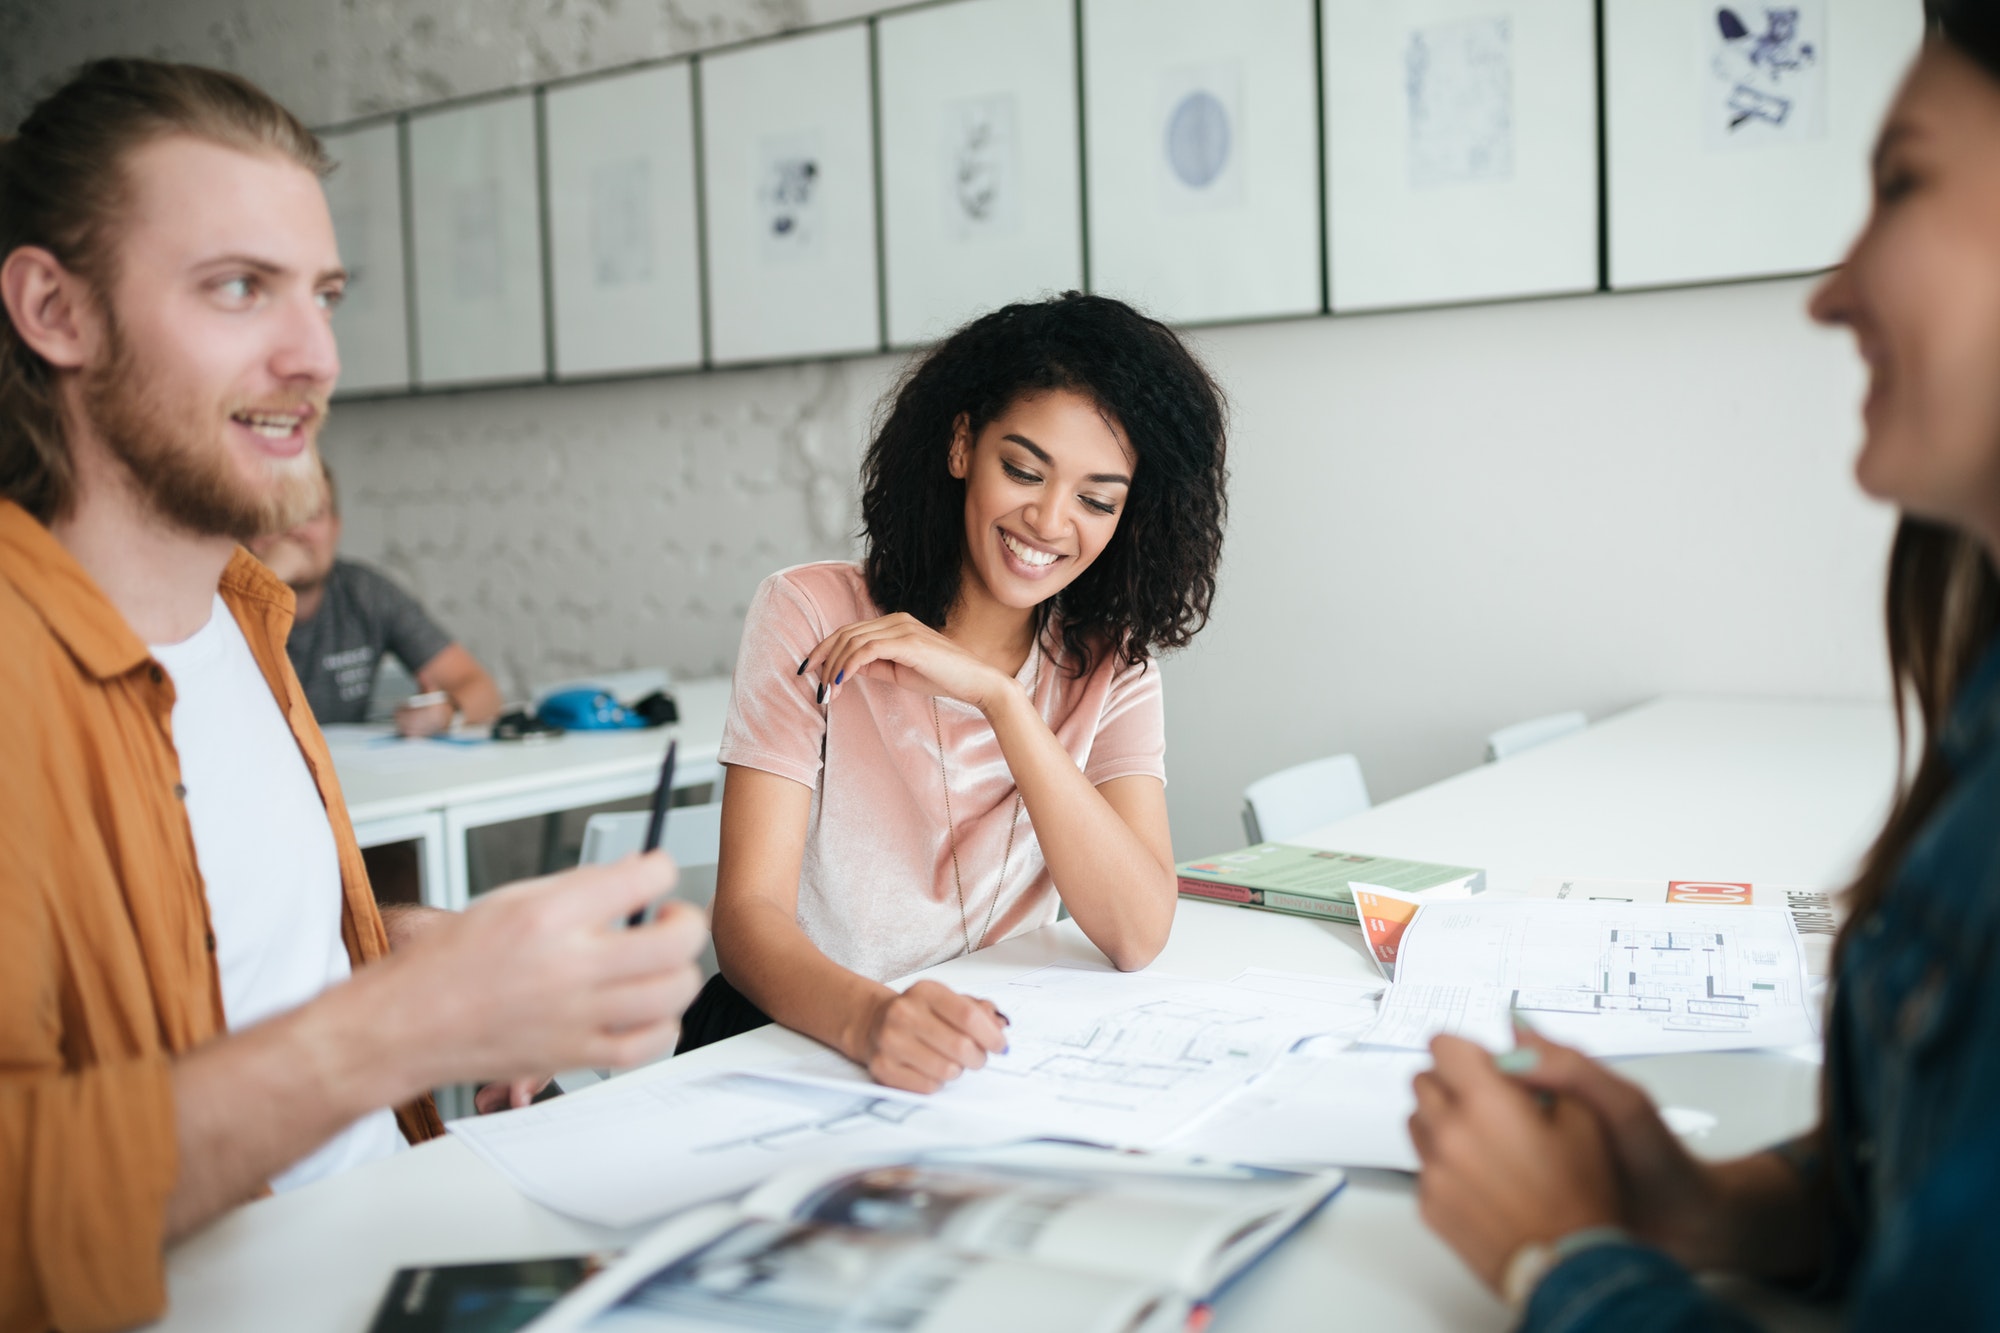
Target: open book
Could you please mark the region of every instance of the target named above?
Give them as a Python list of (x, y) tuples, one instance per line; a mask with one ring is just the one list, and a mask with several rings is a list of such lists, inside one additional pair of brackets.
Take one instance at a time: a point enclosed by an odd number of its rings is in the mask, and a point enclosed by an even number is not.
[(899, 1165), (806, 1168), (779, 1174), (735, 1204), (707, 1205), (671, 1219), (532, 1325), (537, 1332), (654, 1330), (952, 1330), (956, 1333), (1160, 1333), (1188, 1328), (1196, 1310), (1324, 1204), (1344, 1183), (1340, 1172), (1302, 1173), (1211, 1164), (1197, 1159), (1129, 1154), (1065, 1143), (1031, 1142), (1001, 1148), (939, 1153)]

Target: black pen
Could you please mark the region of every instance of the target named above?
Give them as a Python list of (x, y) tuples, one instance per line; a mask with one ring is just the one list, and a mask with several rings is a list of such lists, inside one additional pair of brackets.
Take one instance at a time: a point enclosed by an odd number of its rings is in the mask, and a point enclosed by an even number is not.
[[(656, 851), (661, 845), (672, 789), (677, 747), (676, 739), (670, 741), (666, 751), (658, 784), (653, 795), (642, 853)], [(636, 927), (643, 924), (648, 908), (643, 907), (628, 917), (628, 927)]]

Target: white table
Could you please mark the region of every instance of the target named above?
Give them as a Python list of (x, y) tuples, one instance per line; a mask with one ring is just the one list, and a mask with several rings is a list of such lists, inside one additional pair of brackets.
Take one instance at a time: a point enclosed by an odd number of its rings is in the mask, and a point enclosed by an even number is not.
[(423, 901), (432, 906), (463, 910), (470, 895), (466, 834), (473, 828), (645, 795), (653, 789), (669, 738), (678, 740), (675, 787), (703, 786), (720, 776), (717, 754), (728, 700), (729, 680), (720, 678), (681, 682), (673, 688), (681, 719), (666, 729), (570, 733), (553, 740), (512, 743), (396, 740), (388, 727), (331, 726), (324, 729), (359, 843), (365, 847), (412, 840), (419, 844)]
[[(1803, 885), (1833, 886), (1879, 815), (1893, 771), (1893, 727), (1885, 707), (1671, 699), (1636, 710), (1543, 750), (1450, 780), (1314, 835), (1323, 845), (1484, 863), (1500, 885), (1547, 872), (1634, 877), (1685, 873), (1778, 876)], [(448, 1138), (316, 1186), (241, 1208), (169, 1253), (170, 1330), (364, 1330), (393, 1270), (401, 1265), (566, 1253), (621, 1243), (633, 1234), (579, 1224), (524, 1200), (460, 1144)], [(1356, 1328), (1370, 1330), (1506, 1328), (1507, 1315), (1417, 1219), (1411, 1180), (1393, 1173), (1358, 1172), (1329, 1209), (1226, 1295), (1217, 1312), (1218, 1329)], [(1623, 1066), (1664, 1102), (1712, 1111), (1720, 1124), (1698, 1147), (1720, 1157), (1793, 1134), (1814, 1120), (1817, 1068), (1777, 1055), (1665, 1056)], [(1222, 978), (1250, 965), (1361, 977), (1373, 975), (1351, 927), (1184, 901), (1159, 970)], [(946, 983), (972, 986), (1050, 962), (1099, 957), (1068, 921), (933, 970)], [(626, 1077), (672, 1079), (775, 1063), (810, 1047), (796, 1034), (767, 1028)], [(1767, 1293), (1743, 1289), (1743, 1299), (1786, 1327), (1811, 1327), (1824, 1319)], [(1654, 819), (1643, 802), (1667, 801)]]
[(1894, 718), (1886, 704), (1671, 697), (1650, 702), (1550, 745), (1463, 773), (1299, 839), (1313, 845), (1487, 868), (1489, 889), (1511, 891), (1536, 878), (1724, 879), (1809, 888), (1844, 886), (1888, 814), (1896, 763)]

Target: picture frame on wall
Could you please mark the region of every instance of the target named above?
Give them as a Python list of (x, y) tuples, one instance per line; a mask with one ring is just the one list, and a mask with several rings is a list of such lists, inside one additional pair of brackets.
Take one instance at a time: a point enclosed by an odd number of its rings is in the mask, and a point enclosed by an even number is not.
[(704, 357), (692, 76), (689, 64), (681, 62), (549, 89), (543, 96), (544, 140), (547, 161), (552, 360), (558, 379), (698, 367)]
[(411, 228), (417, 384), (427, 388), (540, 380), (547, 372), (538, 149), (534, 96), (523, 94), (412, 116), (408, 122), (411, 193)]
[(1334, 313), (1592, 291), (1600, 276), (1596, 13), (1593, 0), (1324, 0), (1322, 24), (1330, 297)]
[(337, 392), (339, 397), (406, 392), (411, 386), (409, 323), (406, 280), (401, 132), (391, 120), (362, 128), (324, 133), (319, 137), (336, 168), (322, 182), (347, 280), (332, 320), (342, 366)]
[(1916, 0), (1788, 0), (1781, 6), (1744, 4), (1737, 0), (1604, 0), (1609, 280), (1613, 289), (1661, 286), (1814, 271), (1836, 264), (1865, 219), (1869, 207), (1868, 154), (1887, 105), (1922, 40), (1923, 8)]
[(882, 17), (877, 22), (887, 337), (891, 346), (906, 347), (937, 340), (970, 319), (1008, 303), (1083, 286), (1082, 222), (1073, 0), (960, 0)]
[(701, 114), (710, 355), (714, 364), (739, 364), (866, 352), (881, 346), (871, 54), (867, 25), (855, 23), (699, 58), (696, 65)]
[(1088, 187), (1088, 266), (1093, 290), (1134, 301), (1156, 317), (1183, 324), (1315, 314), (1322, 309), (1321, 214), (1314, 0), (1240, 0), (1224, 6), (1204, 0), (1082, 0), (1084, 115)]

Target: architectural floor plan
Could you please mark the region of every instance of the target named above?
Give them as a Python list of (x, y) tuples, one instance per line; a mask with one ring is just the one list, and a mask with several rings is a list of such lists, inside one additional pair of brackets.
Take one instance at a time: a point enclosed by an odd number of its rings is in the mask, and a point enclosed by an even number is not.
[[(1251, 969), (1228, 981), (1051, 965), (974, 992), (990, 1000), (1011, 1019), (1008, 1050), (923, 1100), (927, 1105), (1017, 1124), (1024, 1131), (1140, 1148), (1161, 1144), (1215, 1109), (1295, 1047), (1318, 1038), (1344, 1045), (1374, 1022), (1384, 984)], [(866, 1072), (828, 1051), (770, 1070), (771, 1076), (845, 1087), (867, 1080)]]
[(1517, 1012), (1546, 1035), (1598, 1055), (1789, 1046), (1812, 1041), (1816, 1035), (1801, 947), (1793, 922), (1784, 908), (1519, 899), (1442, 904), (1420, 911), (1402, 938), (1395, 981), (1367, 1044), (1419, 1048), (1438, 1032), (1459, 1033), (1499, 1049), (1511, 1043), (1510, 1014)]

